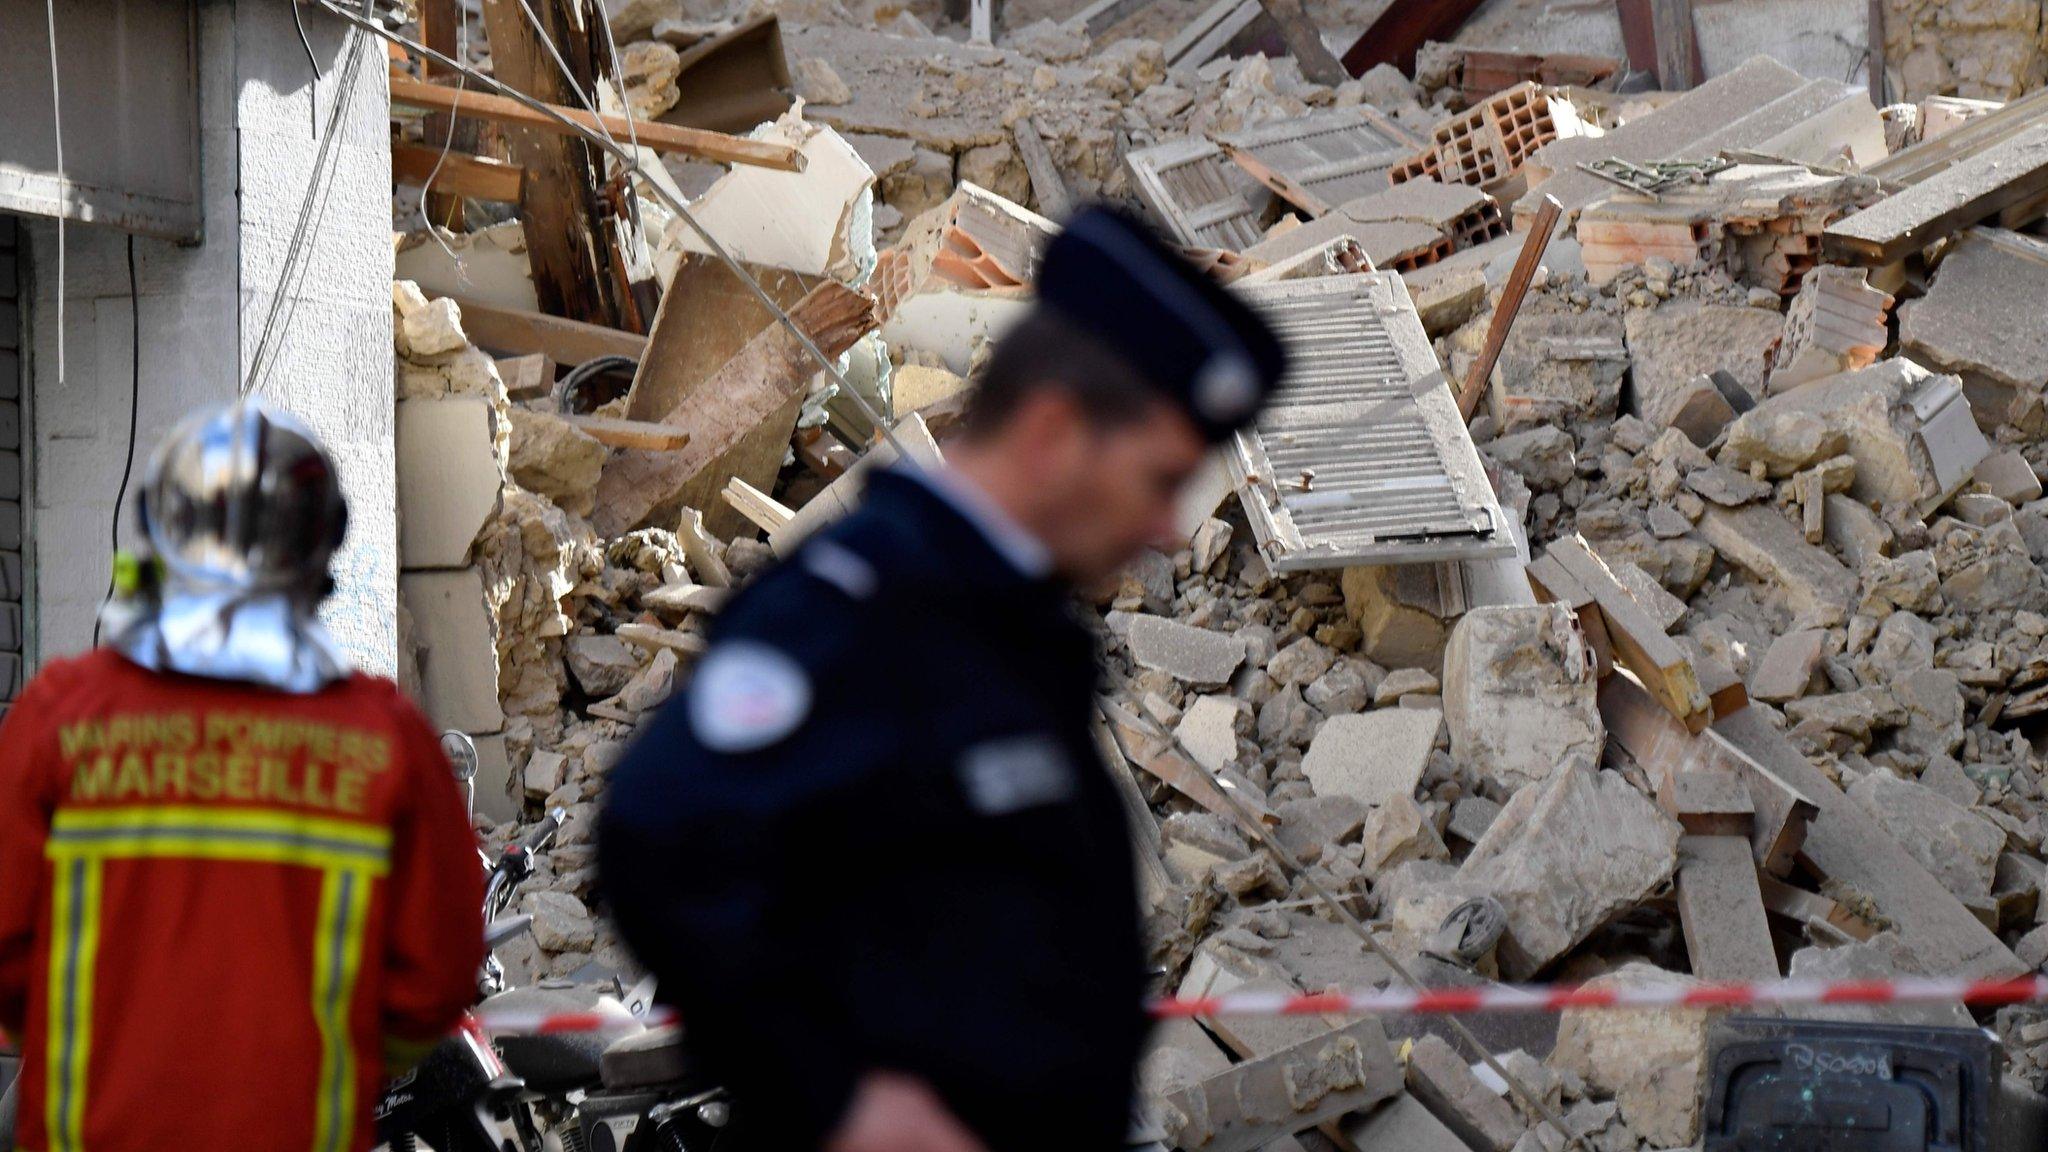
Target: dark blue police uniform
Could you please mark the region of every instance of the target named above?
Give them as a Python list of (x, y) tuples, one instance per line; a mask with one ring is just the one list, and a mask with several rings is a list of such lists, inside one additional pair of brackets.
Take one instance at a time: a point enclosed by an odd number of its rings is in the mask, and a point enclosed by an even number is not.
[(687, 706), (666, 709), (614, 770), (600, 839), (618, 926), (679, 1004), (693, 1050), (712, 1060), (763, 1148), (810, 1148), (842, 1112), (855, 1077), (872, 1068), (923, 1076), (993, 1149), (1111, 1149), (1128, 1120), (1128, 1079), (1141, 1039), (1142, 956), (1126, 824), (1090, 735), (1095, 649), (1061, 585), (1021, 574), (978, 527), (918, 478), (884, 472), (871, 479), (863, 505), (735, 599), (721, 618)]
[[(921, 1077), (994, 1152), (1106, 1152), (1121, 1145), (1142, 1037), (1143, 957), (1126, 820), (1091, 734), (1097, 653), (1066, 586), (1021, 564), (1001, 531), (939, 478), (879, 472), (861, 505), (737, 596), (718, 619), (688, 690), (665, 708), (613, 770), (598, 838), (604, 891), (617, 927), (681, 1011), (692, 1054), (732, 1089), (750, 1149), (814, 1149), (842, 1117), (860, 1075), (885, 1069)], [(1040, 302), (1119, 350), (1146, 383), (1178, 402), (1211, 441), (1253, 413), (1285, 361), (1275, 340), (1250, 311), (1132, 222), (1099, 208), (1077, 215), (1048, 249), (1039, 277)]]

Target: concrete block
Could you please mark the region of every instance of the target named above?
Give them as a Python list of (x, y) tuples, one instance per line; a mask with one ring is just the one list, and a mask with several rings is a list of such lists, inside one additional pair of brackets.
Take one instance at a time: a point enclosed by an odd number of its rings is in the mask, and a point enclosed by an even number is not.
[(1195, 627), (1164, 617), (1141, 615), (1132, 620), (1127, 640), (1133, 657), (1141, 666), (1165, 672), (1191, 685), (1215, 687), (1226, 683), (1245, 658), (1245, 643), (1240, 637)]
[(1751, 396), (1763, 396), (1770, 353), (1781, 335), (1782, 319), (1775, 310), (1681, 301), (1629, 313), (1626, 320), (1626, 332), (1637, 415), (1659, 408), (1670, 412), (1669, 401), (1660, 399), (1667, 392), (1682, 391), (1699, 376), (1726, 369)]
[(401, 573), (399, 594), (409, 615), (420, 654), (421, 705), (438, 726), (475, 734), (498, 732), (505, 722), (498, 695), (498, 665), (493, 624), (485, 599), (481, 574), (474, 568)]
[[(805, 122), (795, 111), (759, 132), (760, 139), (797, 146), (807, 160), (801, 174), (751, 166), (735, 166), (691, 205), (697, 220), (739, 261), (852, 283), (860, 280), (876, 266), (872, 224), (874, 175), (851, 144), (830, 128)], [(684, 251), (712, 255), (695, 231), (677, 223), (676, 239)]]
[(1990, 493), (2017, 507), (2040, 498), (2043, 492), (2042, 483), (2021, 453), (2015, 449), (2007, 449), (1988, 456), (1975, 467), (1974, 479)]
[(1792, 609), (1809, 624), (1826, 625), (1842, 622), (1857, 588), (1856, 578), (1834, 558), (1804, 540), (1802, 533), (1773, 508), (1752, 505), (1737, 509), (1709, 507), (1696, 526), (1696, 535), (1731, 563), (1779, 587)]
[(1738, 415), (1709, 376), (1701, 375), (1684, 384), (1649, 396), (1642, 404), (1641, 418), (1655, 429), (1676, 428), (1697, 446), (1704, 448)]
[(1398, 797), (1411, 799), (1424, 771), (1442, 725), (1443, 713), (1436, 709), (1393, 708), (1358, 714), (1332, 717), (1317, 731), (1302, 762), (1302, 770), (1319, 796), (1346, 795), (1370, 805), (1382, 805)]
[(1199, 697), (1186, 710), (1175, 729), (1175, 736), (1191, 758), (1211, 772), (1219, 771), (1237, 756), (1239, 736), (1250, 726), (1250, 711), (1236, 697), (1212, 695)]
[(1559, 603), (1539, 606), (1478, 608), (1466, 614), (1452, 633), (1444, 664), (1443, 703), (1453, 756), (1508, 793), (1550, 778), (1560, 764), (1598, 764), (1605, 737), (1597, 703), (1597, 684), (1591, 654), (1569, 608)]
[(405, 569), (460, 568), (468, 563), (473, 542), (498, 509), (505, 480), (497, 453), (495, 419), (490, 403), (480, 397), (437, 400), (407, 400), (396, 405), (396, 479), (399, 516), (400, 563)]
[(1492, 893), (1508, 912), (1508, 927), (1497, 956), (1504, 979), (1526, 980), (1578, 945), (1612, 917), (1634, 906), (1671, 876), (1676, 867), (1680, 827), (1617, 774), (1567, 764), (1545, 782), (1518, 791), (1458, 871), (1458, 881)]
[(1870, 814), (1920, 865), (1928, 870), (1950, 893), (1966, 903), (1990, 897), (1999, 855), (2006, 843), (2005, 833), (1996, 825), (1928, 787), (1877, 768), (1847, 788), (1848, 796)]
[(513, 480), (529, 491), (548, 497), (565, 510), (580, 515), (588, 515), (595, 506), (597, 487), (610, 450), (592, 436), (557, 415), (514, 406), (510, 410), (510, 452), (508, 470)]
[(1790, 632), (1776, 639), (1767, 650), (1749, 682), (1748, 691), (1751, 698), (1778, 704), (1804, 696), (1812, 682), (1825, 649), (1827, 634), (1825, 629), (1811, 628)]
[(1347, 614), (1358, 624), (1363, 635), (1362, 652), (1384, 666), (1440, 668), (1450, 627), (1437, 568), (1429, 565), (1346, 567), (1341, 580)]
[(1901, 351), (1930, 367), (1962, 377), (1973, 407), (1981, 409), (1988, 426), (2007, 418), (2013, 399), (2039, 391), (2048, 377), (2048, 329), (2038, 322), (2038, 302), (2048, 295), (2048, 243), (1998, 229), (1976, 228), (1963, 233), (1943, 259), (1925, 296), (1899, 306)]
[(1824, 496), (1823, 540), (1827, 547), (1837, 553), (1847, 565), (1859, 569), (1876, 559), (1890, 556), (1895, 534), (1878, 514), (1862, 503), (1845, 494), (1836, 493)]
[[(1699, 1108), (1707, 1070), (1707, 1033), (1713, 1017), (1710, 1010), (1674, 1008), (1621, 1012), (1584, 1009), (1568, 1010), (1560, 1017), (1558, 1043), (1547, 1063), (1582, 1077), (1588, 1085), (1614, 1098), (1627, 1125), (1657, 1148), (1691, 1145), (1699, 1133)], [(1589, 987), (1630, 987), (1699, 984), (1692, 977), (1633, 962), (1612, 973), (1589, 982)]]

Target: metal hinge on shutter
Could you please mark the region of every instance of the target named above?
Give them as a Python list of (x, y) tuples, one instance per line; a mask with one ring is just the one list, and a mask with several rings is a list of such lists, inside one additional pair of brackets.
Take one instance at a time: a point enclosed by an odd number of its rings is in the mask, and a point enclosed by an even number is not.
[(1230, 457), (1249, 523), (1276, 570), (1480, 559), (1512, 554), (1514, 541), (1409, 298), (1397, 274), (1381, 272), (1261, 285), (1242, 292), (1284, 339), (1292, 362), (1275, 398), (1253, 427), (1237, 435)]

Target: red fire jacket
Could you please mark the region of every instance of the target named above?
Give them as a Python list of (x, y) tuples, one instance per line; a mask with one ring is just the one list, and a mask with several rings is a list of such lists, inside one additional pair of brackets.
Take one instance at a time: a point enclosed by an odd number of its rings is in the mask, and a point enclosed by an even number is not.
[(357, 675), (310, 696), (149, 672), (106, 650), (51, 665), (29, 685), (0, 726), (0, 1024), (23, 1048), (18, 1147), (55, 1152), (228, 1148), (359, 1152), (372, 1144), (371, 1110), (385, 1078), (381, 1048), (386, 1038), (418, 1043), (445, 1033), (473, 999), (482, 946), (480, 867), (457, 787), (430, 727), (389, 681)]

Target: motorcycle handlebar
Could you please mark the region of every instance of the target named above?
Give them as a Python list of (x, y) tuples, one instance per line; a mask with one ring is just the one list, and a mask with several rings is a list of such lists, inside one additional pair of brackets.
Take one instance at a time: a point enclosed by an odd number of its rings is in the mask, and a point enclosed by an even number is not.
[(521, 844), (522, 848), (529, 853), (538, 852), (559, 831), (566, 817), (565, 809), (558, 807), (549, 810)]

